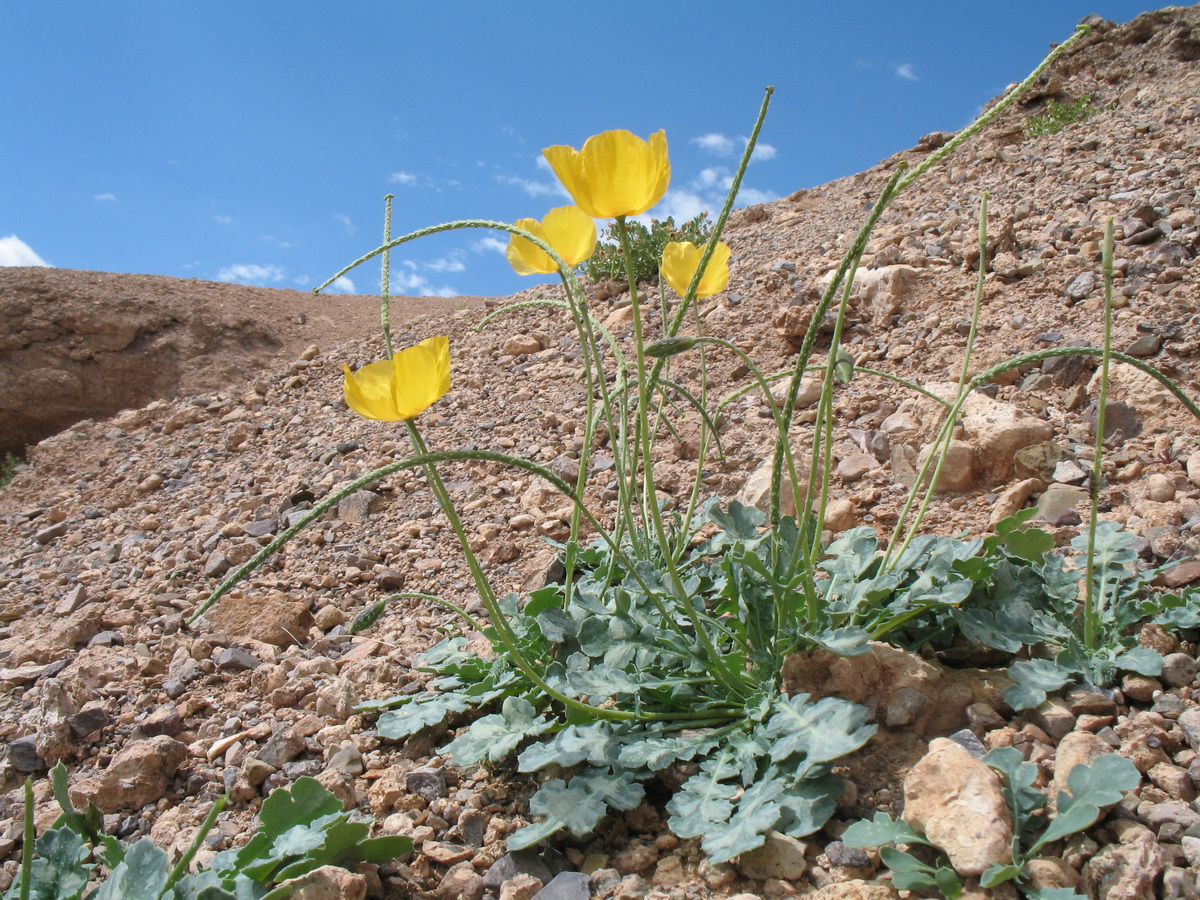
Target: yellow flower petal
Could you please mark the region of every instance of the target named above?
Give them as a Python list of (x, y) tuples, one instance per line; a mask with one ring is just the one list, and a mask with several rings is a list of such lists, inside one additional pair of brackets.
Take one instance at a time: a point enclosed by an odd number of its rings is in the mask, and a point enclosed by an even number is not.
[(365, 417), (385, 421), (399, 421), (414, 418), (448, 391), (450, 386), (450, 362), (448, 337), (433, 337), (395, 354), (392, 358), (367, 365), (354, 374), (344, 365), (344, 393), (348, 407)]
[[(549, 211), (540, 223), (533, 219), (518, 219), (516, 226), (539, 237), (554, 248), (568, 266), (573, 268), (591, 256), (595, 250), (597, 239), (595, 222), (577, 206), (564, 206)], [(527, 239), (512, 234), (505, 256), (519, 275), (558, 273), (557, 266), (548, 254)]]
[[(690, 284), (701, 258), (703, 249), (690, 242), (670, 242), (663, 249), (661, 275), (678, 295), (683, 296)], [(731, 253), (730, 249), (724, 242), (718, 242), (701, 278), (696, 293), (696, 298), (704, 298), (723, 291), (727, 287), (730, 277), (728, 263)]]
[(544, 149), (543, 154), (568, 192), (583, 211), (595, 218), (608, 218), (637, 215), (649, 209), (661, 199), (669, 183), (670, 171), (665, 130), (651, 135), (648, 142), (625, 130), (613, 130), (589, 137), (581, 152), (562, 145)]
[[(506, 256), (510, 264), (519, 275), (544, 274), (551, 274), (557, 270), (549, 255), (527, 239), (516, 235), (510, 235)], [(535, 218), (517, 219), (515, 226), (546, 240), (545, 234), (541, 224)]]
[(392, 376), (392, 364), (390, 360), (384, 360), (367, 365), (353, 374), (347, 366), (343, 365), (344, 379), (344, 393), (347, 404), (354, 411), (367, 418), (386, 421), (397, 421), (401, 418), (396, 413), (391, 390)]

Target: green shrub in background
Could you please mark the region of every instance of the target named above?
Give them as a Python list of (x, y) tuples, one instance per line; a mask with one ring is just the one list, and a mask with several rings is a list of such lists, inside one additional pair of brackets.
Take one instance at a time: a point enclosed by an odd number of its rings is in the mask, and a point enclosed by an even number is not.
[(7, 485), (13, 480), (16, 468), (25, 461), (14, 453), (7, 453), (0, 461), (0, 487)]
[(1057, 133), (1070, 124), (1085, 120), (1098, 110), (1092, 106), (1090, 97), (1083, 97), (1073, 103), (1064, 103), (1051, 99), (1043, 113), (1029, 117), (1024, 123), (1024, 135), (1030, 138)]
[[(701, 247), (708, 242), (712, 232), (712, 226), (707, 212), (703, 212), (677, 227), (672, 216), (662, 220), (652, 220), (649, 227), (632, 220), (626, 222), (632, 255), (633, 270), (639, 283), (657, 280), (660, 261), (664, 247), (671, 242), (690, 242)], [(591, 281), (625, 281), (627, 277), (625, 262), (617, 232), (617, 227), (614, 222), (604, 230), (595, 253), (582, 267), (582, 273)]]

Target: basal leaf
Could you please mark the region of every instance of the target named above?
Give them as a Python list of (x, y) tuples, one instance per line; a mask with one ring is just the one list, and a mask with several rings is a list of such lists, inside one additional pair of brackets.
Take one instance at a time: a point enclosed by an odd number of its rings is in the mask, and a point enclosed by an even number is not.
[(679, 838), (688, 839), (702, 835), (717, 825), (728, 820), (733, 811), (732, 800), (739, 790), (736, 786), (722, 782), (703, 769), (698, 773), (689, 778), (668, 804), (667, 811), (671, 814), (668, 825)]
[(806, 781), (785, 789), (779, 799), (782, 810), (780, 819), (774, 829), (790, 836), (800, 838), (811, 834), (823, 827), (835, 811), (837, 800), (844, 792), (844, 782), (839, 776), (831, 774), (817, 779)]
[(548, 740), (534, 743), (521, 752), (518, 758), (518, 770), (522, 772), (536, 772), (552, 764), (565, 768), (587, 761), (596, 766), (612, 762), (608, 757), (615, 751), (611, 724), (605, 721), (583, 725), (571, 725), (560, 731)]
[(537, 615), (536, 620), (543, 635), (550, 642), (556, 644), (574, 638), (578, 630), (578, 624), (563, 610), (555, 607), (544, 610)]
[(623, 767), (636, 770), (644, 768), (654, 772), (659, 771), (678, 761), (687, 761), (693, 759), (697, 754), (708, 752), (717, 742), (707, 734), (690, 736), (666, 735), (652, 735), (622, 747), (619, 757), (619, 764)]
[(1140, 647), (1124, 652), (1115, 658), (1114, 663), (1119, 669), (1149, 676), (1157, 676), (1162, 673), (1163, 658), (1161, 654), (1149, 647)]
[(935, 868), (923, 862), (910, 854), (891, 847), (883, 846), (880, 850), (880, 858), (896, 875), (907, 875), (917, 873), (926, 873), (930, 875), (934, 872)]
[(771, 830), (779, 819), (782, 809), (779, 799), (783, 786), (781, 782), (773, 778), (765, 778), (746, 789), (736, 804), (736, 811), (727, 822), (716, 824), (705, 831), (701, 846), (714, 863), (725, 862), (739, 855), (762, 845), (767, 831)]
[(777, 701), (772, 708), (774, 713), (767, 725), (770, 747), (770, 758), (777, 763), (795, 754), (803, 754), (805, 761), (812, 764), (832, 761), (850, 753), (864, 745), (875, 732), (876, 726), (867, 723), (868, 711), (862, 706), (837, 698), (825, 698), (815, 703), (808, 703), (809, 695), (799, 694), (790, 698)]
[(1013, 864), (1003, 865), (993, 863), (980, 877), (980, 886), (990, 888), (1019, 877), (1023, 871), (1021, 867)]
[(1012, 555), (1030, 562), (1036, 563), (1041, 562), (1047, 552), (1055, 548), (1055, 540), (1051, 535), (1040, 529), (1030, 527), (1023, 529), (1014, 529), (1005, 535), (1004, 543), (1007, 549)]
[(264, 801), (259, 816), (262, 826), (259, 833), (275, 838), (297, 825), (309, 825), (318, 821), (321, 817), (341, 813), (341, 801), (314, 778), (305, 776), (298, 779), (288, 788), (273, 791)]
[(465, 712), (470, 706), (468, 700), (460, 695), (452, 693), (439, 693), (432, 696), (415, 700), (397, 709), (387, 711), (380, 715), (376, 723), (376, 730), (380, 737), (391, 740), (402, 740), (443, 722), (452, 713)]
[(467, 765), (485, 760), (497, 762), (507, 757), (525, 738), (545, 732), (554, 726), (554, 722), (536, 711), (529, 701), (519, 697), (507, 697), (501, 712), (483, 717), (475, 722), (458, 737), (443, 748), (443, 752), (452, 756), (457, 765)]
[(92, 896), (93, 900), (158, 900), (160, 894), (165, 888), (169, 874), (167, 856), (165, 852), (156, 846), (148, 838), (143, 838), (130, 847), (121, 863), (111, 871), (107, 879)]
[(766, 515), (753, 506), (747, 506), (734, 499), (728, 506), (728, 513), (715, 504), (711, 505), (706, 511), (707, 520), (717, 525), (728, 535), (736, 540), (750, 540), (758, 537), (758, 529), (765, 521)]
[(1057, 800), (1057, 814), (1035, 845), (1034, 849), (1091, 826), (1100, 817), (1100, 807), (1112, 805), (1121, 801), (1125, 792), (1140, 784), (1141, 777), (1135, 765), (1128, 758), (1115, 754), (1101, 754), (1088, 765), (1076, 765), (1068, 774), (1068, 789), (1071, 793), (1059, 792)]
[(1073, 679), (1073, 673), (1052, 661), (1041, 659), (1017, 661), (1009, 667), (1008, 676), (1015, 683), (1005, 691), (1004, 698), (1014, 710), (1021, 710), (1035, 708), (1045, 701), (1047, 692), (1060, 689)]
[(89, 851), (82, 836), (68, 827), (49, 830), (37, 838), (35, 844), (37, 856), (33, 861), (30, 880), (31, 896), (37, 900), (69, 900), (80, 896), (88, 881), (91, 867), (85, 864)]
[(888, 813), (877, 811), (871, 820), (860, 820), (853, 823), (843, 833), (842, 840), (847, 846), (861, 848), (875, 847), (891, 843), (920, 844), (928, 845), (928, 840), (915, 832), (903, 819), (893, 819)]

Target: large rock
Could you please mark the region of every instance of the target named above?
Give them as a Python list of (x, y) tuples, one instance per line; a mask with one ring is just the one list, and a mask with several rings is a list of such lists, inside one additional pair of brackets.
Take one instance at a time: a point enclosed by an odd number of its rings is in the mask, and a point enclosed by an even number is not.
[(1164, 865), (1163, 854), (1157, 843), (1150, 839), (1133, 841), (1124, 845), (1110, 845), (1105, 847), (1084, 865), (1082, 870), (1081, 887), (1088, 897), (1094, 897), (1100, 900), (1154, 900), (1158, 896), (1155, 890), (1155, 882)]
[(188, 757), (186, 745), (165, 735), (130, 743), (114, 758), (98, 779), (86, 779), (70, 787), (71, 796), (79, 805), (92, 801), (105, 813), (113, 813), (124, 810), (134, 811), (156, 802), (166, 795), (172, 779)]
[(966, 707), (976, 702), (1000, 705), (1007, 680), (995, 674), (938, 667), (912, 653), (873, 641), (869, 653), (845, 658), (821, 649), (789, 655), (783, 666), (784, 690), (791, 694), (807, 693), (817, 699), (833, 695), (868, 707), (872, 720), (888, 728), (902, 729), (924, 736), (945, 735), (968, 725)]
[[(890, 265), (872, 269), (859, 269), (855, 274), (850, 297), (851, 304), (868, 316), (877, 328), (890, 327), (892, 317), (899, 312), (904, 300), (910, 296), (921, 274), (918, 269), (905, 265)], [(822, 293), (834, 278), (835, 270), (822, 275), (819, 281)]]
[(308, 600), (301, 598), (293, 598), (278, 590), (257, 591), (249, 589), (246, 593), (232, 592), (224, 597), (206, 614), (212, 629), (233, 638), (256, 640), (281, 647), (304, 642), (313, 623)]
[(905, 806), (903, 817), (906, 822), (947, 854), (954, 869), (962, 876), (978, 876), (994, 864), (1006, 865), (1012, 861), (1012, 826), (999, 775), (955, 742), (944, 738), (931, 741), (928, 754), (913, 768), (904, 783)]

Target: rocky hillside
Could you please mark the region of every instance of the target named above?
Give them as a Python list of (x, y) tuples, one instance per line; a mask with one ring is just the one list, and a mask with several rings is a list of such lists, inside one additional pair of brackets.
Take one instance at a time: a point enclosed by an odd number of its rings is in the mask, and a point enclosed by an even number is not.
[[(1134, 759), (1146, 779), (1046, 877), (1048, 887), (1077, 884), (1092, 897), (1200, 896), (1200, 735), (1194, 643), (1149, 634), (1175, 661), (1168, 677), (1128, 681), (1101, 708), (1063, 704), (1055, 716), (1015, 716), (997, 699), (964, 698), (916, 658), (876, 676), (879, 686), (911, 690), (931, 715), (891, 718), (880, 700), (880, 735), (853, 769), (855, 785), (826, 831), (772, 851), (779, 862), (714, 866), (665, 829), (661, 805), (644, 804), (587, 841), (560, 841), (541, 854), (505, 855), (504, 836), (528, 820), (529, 779), (504, 769), (456, 770), (425, 741), (402, 745), (380, 740), (354, 704), (420, 688), (416, 656), (460, 624), (437, 605), (395, 606), (365, 638), (348, 636), (345, 623), (374, 600), (400, 588), (450, 597), (479, 613), (466, 570), (422, 477), (401, 473), (355, 495), (224, 600), (194, 632), (180, 626), (229, 569), (248, 559), (302, 508), (409, 449), (401, 430), (354, 416), (342, 403), (340, 364), (361, 365), (381, 356), (379, 339), (350, 339), (318, 322), (273, 370), (216, 384), (183, 381), (184, 396), (85, 420), (32, 448), (30, 462), (0, 494), (0, 731), (8, 748), (0, 806), (0, 857), (11, 877), (20, 840), (19, 779), (63, 759), (76, 794), (99, 803), (116, 833), (182, 849), (222, 791), (234, 797), (207, 849), (236, 844), (266, 791), (312, 773), (388, 831), (417, 837), (417, 853), (360, 879), (374, 897), (529, 897), (559, 870), (587, 870), (594, 897), (788, 896), (818, 886), (825, 897), (896, 897), (890, 886), (868, 885), (878, 862), (836, 841), (849, 819), (904, 807), (905, 776), (935, 738), (967, 727), (984, 746), (1017, 746), (1050, 777), (1064, 742), (1101, 742)], [(938, 389), (960, 372), (976, 282), (978, 197), (990, 194), (988, 275), (975, 372), (1024, 351), (1101, 342), (1099, 248), (1106, 218), (1116, 220), (1115, 347), (1164, 371), (1192, 396), (1200, 395), (1200, 279), (1193, 259), (1200, 244), (1200, 7), (1151, 12), (1124, 26), (1101, 22), (1019, 105), (901, 197), (881, 221), (860, 272), (846, 345), (859, 363)], [(1093, 363), (1048, 360), (1005, 376), (970, 405), (925, 528), (942, 533), (985, 530), (992, 521), (1032, 503), (1061, 543), (1079, 533), (1096, 395)], [(453, 391), (421, 417), (430, 448), (501, 448), (569, 472), (583, 435), (580, 356), (568, 319), (554, 311), (516, 310), (480, 329), (481, 311), (473, 308), (396, 325), (399, 345), (446, 333), (453, 349)], [(936, 133), (866, 172), (735, 213), (725, 238), (734, 250), (730, 288), (702, 305), (705, 331), (735, 340), (768, 373), (786, 368), (821, 288), (896, 165), (917, 162), (948, 137)], [(1130, 366), (1115, 367), (1104, 515), (1138, 534), (1146, 561), (1181, 560), (1167, 576), (1175, 586), (1200, 580), (1200, 426), (1159, 384)], [(891, 528), (932, 426), (932, 409), (892, 382), (861, 375), (839, 391), (831, 530), (862, 524)], [(446, 470), (446, 479), (498, 591), (540, 584), (552, 558), (542, 539), (563, 536), (570, 511), (526, 475), (475, 464)], [(731, 405), (722, 427), (727, 454), (704, 483), (716, 496), (756, 498), (773, 434), (761, 399), (750, 394)], [(270, 329), (226, 285), (203, 289), (234, 344)], [(663, 444), (658, 483), (670, 495), (689, 487), (689, 432)], [(1054, 134), (1026, 137), (1025, 122), (1086, 98), (1092, 114)], [(710, 358), (715, 397), (744, 385), (745, 371), (733, 355)], [(621, 298), (596, 300), (595, 311), (624, 342), (632, 337)], [(23, 270), (3, 274), (4, 310), (20, 310)], [(76, 378), (57, 351), (41, 364), (47, 380)], [(100, 307), (121, 309), (123, 275), (107, 280)], [(588, 489), (599, 504), (607, 496), (609, 473), (598, 471)], [(813, 413), (801, 412), (793, 437), (802, 452)], [(50, 796), (39, 787), (39, 819), (52, 819)], [(556, 296), (556, 288), (537, 287), (513, 299)], [(818, 688), (793, 672), (795, 690)]]
[[(319, 339), (329, 344), (365, 334), (378, 327), (377, 298), (273, 289), (187, 279), (26, 267), (0, 268), (0, 420), (0, 454), (23, 455), (25, 448), (84, 419), (98, 419), (157, 400), (191, 395), (245, 381), (271, 368), (300, 358), (305, 349)], [(396, 315), (406, 321), (416, 314), (457, 309), (478, 302), (470, 298), (397, 298)]]

